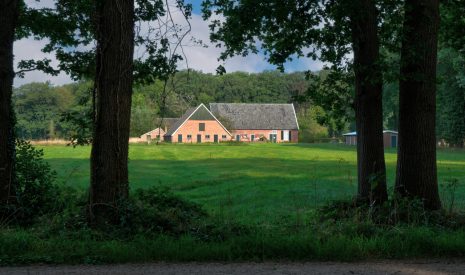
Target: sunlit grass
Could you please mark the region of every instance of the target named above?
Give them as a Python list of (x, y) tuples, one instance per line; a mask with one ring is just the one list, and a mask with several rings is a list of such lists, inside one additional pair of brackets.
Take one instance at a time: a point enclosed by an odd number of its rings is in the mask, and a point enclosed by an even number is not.
[[(328, 144), (317, 145), (309, 144), (256, 144), (237, 146), (222, 144), (218, 145), (210, 144), (195, 145), (187, 144), (169, 145), (131, 145), (129, 157), (130, 185), (132, 190), (158, 185), (170, 187), (176, 193), (201, 204), (211, 213), (217, 213), (226, 207), (232, 217), (242, 222), (254, 223), (265, 218), (274, 220), (287, 215), (291, 215), (297, 211), (307, 211), (330, 200), (349, 198), (355, 194), (357, 186), (356, 159), (355, 148), (351, 146)], [(58, 183), (83, 188), (88, 188), (90, 147), (43, 146), (45, 157), (58, 174)], [(438, 173), (440, 182), (456, 177), (462, 184), (457, 190), (456, 203), (458, 207), (465, 207), (465, 152), (461, 150), (438, 150)], [(388, 149), (385, 154), (389, 186), (391, 190), (395, 176), (396, 150)]]

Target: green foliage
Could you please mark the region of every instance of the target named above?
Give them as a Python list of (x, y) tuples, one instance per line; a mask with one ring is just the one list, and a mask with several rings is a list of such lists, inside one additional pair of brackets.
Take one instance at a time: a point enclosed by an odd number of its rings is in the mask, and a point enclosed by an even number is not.
[(22, 86), (14, 90), (13, 98), (14, 106), (17, 116), (17, 134), (19, 138), (36, 139), (56, 138), (64, 135), (68, 129), (67, 126), (60, 122), (60, 117), (61, 113), (70, 108), (74, 102), (74, 96), (71, 90), (65, 86), (61, 87), (53, 87), (48, 83), (30, 83)]
[(443, 197), (446, 197), (442, 200), (444, 201), (446, 205), (444, 205), (446, 210), (448, 213), (453, 214), (455, 210), (456, 203), (457, 197), (457, 192), (460, 186), (460, 181), (456, 178), (450, 178), (445, 180), (445, 181), (440, 183), (440, 185), (444, 193)]
[[(96, 236), (105, 238), (120, 237), (124, 238), (136, 234), (163, 234), (177, 236), (190, 232), (198, 228), (201, 223), (207, 220), (208, 216), (201, 206), (172, 193), (169, 189), (162, 187), (153, 187), (145, 189), (139, 189), (130, 194), (130, 199), (119, 201), (115, 209), (118, 213), (119, 221), (115, 224), (110, 224), (100, 225), (94, 228)], [(55, 233), (77, 230), (89, 230), (86, 218), (87, 204), (87, 194), (79, 190), (65, 186), (61, 186), (56, 194), (56, 210), (50, 215), (44, 215), (42, 222), (49, 221), (50, 226), (48, 229)]]
[(93, 99), (92, 100), (93, 93), (93, 83), (89, 82), (80, 82), (73, 85), (68, 85), (74, 92), (75, 97), (74, 100), (77, 103), (60, 114), (60, 122), (67, 126), (67, 132), (61, 137), (68, 139), (73, 146), (90, 144), (92, 142), (93, 124), (93, 105), (92, 107)]
[(13, 214), (8, 219), (7, 223), (14, 223), (22, 225), (30, 225), (39, 217), (52, 211), (56, 205), (57, 194), (56, 187), (53, 183), (56, 177), (56, 173), (51, 169), (49, 164), (43, 160), (43, 151), (36, 149), (29, 143), (21, 140), (17, 140), (16, 145), (16, 193), (17, 202)]
[(461, 0), (449, 0), (445, 1), (441, 1), (441, 14), (440, 37), (440, 42), (446, 47), (451, 47), (458, 51), (462, 51), (463, 53), (465, 42), (465, 21), (463, 15), (465, 12), (465, 6)]
[(260, 47), (264, 49), (270, 63), (275, 64), (283, 70), (283, 63), (291, 59), (295, 55), (316, 57), (315, 50), (303, 50), (311, 47), (319, 37), (319, 32), (315, 29), (321, 22), (319, 15), (320, 8), (319, 1), (308, 1), (300, 3), (296, 1), (224, 1), (215, 1), (207, 0), (202, 2), (204, 19), (209, 19), (216, 15), (224, 16), (225, 20), (212, 19), (210, 26), (211, 31), (210, 39), (214, 42), (225, 46), (220, 58), (224, 59), (237, 55), (245, 55), (258, 52), (257, 41), (261, 42)]
[(383, 90), (383, 123), (384, 129), (397, 130), (399, 121), (399, 86), (397, 81), (392, 83), (385, 83)]
[(426, 210), (421, 200), (417, 199), (408, 199), (393, 195), (391, 200), (387, 201), (382, 205), (372, 205), (354, 200), (344, 200), (331, 202), (318, 209), (318, 214), (320, 218), (321, 222), (330, 222), (334, 223), (347, 222), (358, 224), (372, 224), (371, 228), (377, 230), (382, 228), (402, 225), (405, 226), (428, 226), (442, 228), (457, 229), (462, 228), (465, 224), (465, 215), (460, 212), (448, 212), (443, 210), (431, 211)]
[(94, 232), (86, 229), (70, 231), (66, 233), (47, 235), (37, 230), (2, 230), (0, 236), (0, 265), (51, 264), (90, 264), (145, 263), (161, 261), (178, 262), (203, 262), (220, 261), (225, 262), (258, 261), (351, 261), (385, 259), (458, 258), (465, 256), (465, 232), (461, 229), (454, 230), (427, 226), (409, 226), (381, 227), (368, 222), (321, 222), (317, 220), (302, 227), (297, 232), (267, 227), (254, 227), (250, 232), (223, 240), (204, 241), (190, 235), (178, 236), (142, 234), (137, 234), (127, 238), (103, 238)]
[[(94, 44), (97, 36), (97, 25), (94, 17), (99, 2), (88, 0), (81, 1), (57, 0), (52, 8), (44, 8), (38, 9), (23, 3), (21, 10), (17, 32), (17, 39), (32, 36), (39, 39), (47, 39), (47, 43), (41, 50), (47, 54), (55, 51), (58, 62), (58, 68), (52, 68), (49, 60), (24, 60), (19, 63), (21, 69), (26, 71), (35, 70), (41, 70), (47, 73), (56, 74), (61, 71), (66, 73), (76, 80), (93, 79), (96, 67), (95, 60), (96, 56)], [(183, 58), (178, 49), (182, 40), (187, 34), (180, 25), (175, 25), (168, 15), (172, 13), (171, 9), (176, 9), (187, 20), (191, 17), (192, 5), (186, 3), (182, 0), (178, 0), (170, 7), (162, 0), (151, 1), (147, 0), (135, 0), (137, 8), (133, 11), (134, 15), (135, 25), (146, 30), (135, 32), (135, 45), (141, 49), (145, 54), (141, 56), (135, 56), (134, 69), (135, 82), (151, 83), (157, 79), (165, 80), (176, 71), (176, 66)], [(158, 31), (162, 26), (167, 28), (166, 32)]]
[(297, 116), (298, 116), (300, 129), (299, 130), (299, 142), (309, 142), (307, 143), (317, 142), (322, 139), (328, 138), (329, 134), (328, 133), (328, 129), (332, 129), (332, 127), (327, 128), (319, 124), (318, 121), (320, 119), (320, 115), (325, 112), (318, 106), (314, 106), (308, 110), (302, 110), (298, 111)]
[(197, 204), (188, 201), (174, 194), (165, 188), (152, 187), (148, 189), (141, 189), (137, 190), (130, 200), (123, 204), (121, 208), (121, 222), (119, 226), (122, 230), (127, 230), (131, 232), (158, 232), (168, 234), (178, 235), (189, 232), (201, 219), (205, 219), (207, 216), (206, 212)]
[(436, 115), (437, 125), (437, 135), (439, 139), (443, 139), (452, 146), (463, 147), (465, 138), (465, 59), (463, 55), (455, 50), (450, 49), (442, 49), (439, 54), (438, 73), (440, 82), (437, 91), (437, 107), (438, 111)]
[(342, 135), (343, 131), (347, 130), (349, 122), (354, 118), (353, 102), (354, 92), (353, 84), (354, 80), (353, 75), (343, 70), (332, 70), (330, 71), (324, 70), (320, 72), (318, 78), (314, 75), (309, 75), (314, 81), (311, 87), (307, 92), (307, 97), (318, 106), (322, 106), (318, 113), (317, 120), (319, 124), (327, 126), (331, 137)]

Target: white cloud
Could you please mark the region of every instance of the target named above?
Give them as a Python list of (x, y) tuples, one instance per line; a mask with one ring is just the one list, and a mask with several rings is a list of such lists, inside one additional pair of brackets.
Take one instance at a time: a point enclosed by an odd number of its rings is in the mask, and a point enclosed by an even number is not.
[[(217, 47), (209, 41), (209, 31), (208, 22), (206, 22), (197, 14), (193, 14), (190, 23), (192, 27), (191, 36), (198, 40), (200, 40), (208, 47), (204, 47), (197, 45), (190, 44), (184, 47), (184, 51), (187, 57), (187, 62), (190, 68), (208, 73), (214, 73), (219, 65), (224, 65), (228, 73), (229, 72), (235, 71), (258, 72), (271, 68), (262, 55), (254, 55), (254, 54), (244, 57), (240, 56), (236, 56), (227, 60), (224, 64), (218, 60), (222, 49)], [(186, 62), (180, 64), (181, 69), (186, 67)]]

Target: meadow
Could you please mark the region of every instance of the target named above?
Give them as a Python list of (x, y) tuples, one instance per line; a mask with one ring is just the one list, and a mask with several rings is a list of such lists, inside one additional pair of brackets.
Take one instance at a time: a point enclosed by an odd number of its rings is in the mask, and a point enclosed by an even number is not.
[[(343, 145), (327, 144), (187, 144), (143, 145), (130, 145), (130, 186), (133, 198), (137, 197), (137, 189), (148, 189), (153, 186), (167, 187), (179, 197), (199, 204), (209, 215), (189, 223), (187, 230), (179, 234), (175, 231), (151, 230), (139, 229), (141, 224), (155, 225), (176, 223), (180, 217), (190, 217), (191, 210), (169, 209), (163, 212), (157, 208), (144, 208), (146, 216), (137, 223), (135, 212), (129, 214), (120, 227), (101, 230), (88, 228), (84, 218), (86, 197), (84, 192), (88, 189), (90, 146), (71, 148), (64, 145), (39, 146), (44, 152), (45, 159), (57, 173), (56, 184), (74, 188), (59, 188), (72, 193), (61, 193), (57, 201), (69, 200), (69, 205), (62, 212), (40, 217), (31, 227), (5, 226), (0, 229), (0, 265), (18, 265), (38, 263), (69, 264), (83, 263), (87, 264), (168, 261), (221, 261), (326, 260), (347, 261), (371, 259), (465, 257), (465, 188), (465, 154), (464, 150), (438, 149), (438, 171), (443, 203), (446, 210), (427, 216), (421, 209), (411, 210), (410, 205), (406, 208), (407, 220), (397, 223), (377, 223), (369, 210), (364, 212), (357, 208), (345, 216), (330, 216), (344, 214), (345, 209), (333, 211), (331, 200), (352, 199), (357, 189), (355, 148)], [(392, 192), (396, 160), (395, 150), (388, 149), (386, 153), (389, 187)], [(402, 209), (388, 205), (389, 213)], [(454, 211), (447, 211), (454, 196)], [(459, 184), (450, 188), (453, 179)]]
[[(355, 147), (335, 144), (170, 144), (159, 145), (132, 144), (130, 148), (129, 161), (130, 185), (131, 190), (153, 186), (165, 186), (186, 199), (199, 203), (213, 216), (248, 224), (262, 224), (279, 222), (288, 218), (301, 218), (314, 209), (329, 201), (350, 198), (355, 195), (357, 187)], [(72, 147), (61, 145), (50, 145), (38, 147), (44, 150), (45, 158), (57, 173), (57, 183), (84, 189), (88, 188), (90, 147)], [(449, 205), (451, 198), (451, 189), (444, 188), (444, 184), (455, 178), (459, 183), (456, 190), (452, 190), (455, 197), (454, 207), (458, 210), (465, 209), (465, 150), (438, 149), (438, 176), (444, 205)], [(396, 149), (388, 149), (385, 153), (389, 186), (391, 192), (395, 176)]]

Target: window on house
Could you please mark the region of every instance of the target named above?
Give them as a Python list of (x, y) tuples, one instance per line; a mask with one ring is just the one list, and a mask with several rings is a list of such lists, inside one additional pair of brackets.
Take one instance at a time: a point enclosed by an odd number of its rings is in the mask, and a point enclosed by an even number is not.
[(192, 139), (192, 135), (187, 135), (187, 139)]
[(205, 137), (207, 140), (210, 139), (210, 135), (205, 135)]
[(205, 123), (199, 123), (199, 131), (205, 131)]
[(222, 139), (226, 139), (228, 137), (226, 135), (222, 135)]

